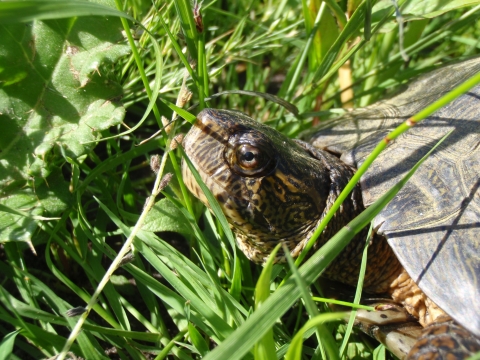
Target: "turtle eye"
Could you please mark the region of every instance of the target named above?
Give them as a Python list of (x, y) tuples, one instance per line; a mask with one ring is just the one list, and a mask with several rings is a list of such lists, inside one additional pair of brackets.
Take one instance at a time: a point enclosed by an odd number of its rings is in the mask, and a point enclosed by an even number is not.
[(260, 150), (253, 146), (247, 144), (243, 144), (238, 147), (236, 151), (236, 156), (237, 164), (241, 167), (245, 169), (249, 169), (251, 170), (261, 168), (265, 163), (268, 159), (264, 156)]
[(263, 139), (258, 134), (251, 132), (240, 132), (230, 137), (226, 148), (225, 157), (232, 171), (241, 176), (262, 176), (268, 173), (275, 167), (276, 161), (276, 157), (271, 145)]

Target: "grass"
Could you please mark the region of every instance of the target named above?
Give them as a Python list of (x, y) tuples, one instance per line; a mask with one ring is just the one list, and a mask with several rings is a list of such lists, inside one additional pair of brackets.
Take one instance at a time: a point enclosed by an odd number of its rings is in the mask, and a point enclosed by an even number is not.
[[(364, 107), (392, 92), (410, 78), (448, 61), (478, 54), (478, 7), (447, 8), (451, 1), (440, 2), (446, 11), (442, 13), (434, 0), (421, 2), (423, 8), (398, 0), (404, 22), (403, 38), (399, 38), (399, 25), (390, 1), (310, 2), (267, 1), (203, 2), (199, 7), (201, 20), (190, 1), (151, 2), (132, 1), (102, 1), (111, 9), (86, 7), (82, 2), (72, 2), (68, 9), (56, 1), (35, 2), (45, 7), (15, 8), (15, 2), (0, 5), (13, 7), (8, 14), (0, 6), (0, 26), (7, 32), (20, 20), (61, 18), (96, 12), (96, 27), (115, 20), (118, 31), (125, 30), (118, 44), (128, 46), (131, 51), (97, 70), (101, 78), (90, 72), (89, 77), (101, 83), (107, 79), (121, 87), (121, 103), (127, 110), (122, 123), (100, 129), (101, 141), (77, 154), (59, 145), (45, 155), (45, 183), (52, 184), (54, 175), (62, 177), (69, 188), (69, 199), (62, 208), (44, 206), (41, 218), (28, 207), (1, 202), (3, 212), (30, 219), (35, 226), (30, 236), (6, 241), (6, 232), (1, 233), (0, 272), (4, 275), (0, 289), (0, 359), (48, 358), (67, 350), (84, 358), (160, 359), (165, 358), (276, 358), (299, 349), (289, 346), (308, 338), (303, 345), (303, 358), (336, 358), (342, 348), (342, 358), (382, 358), (385, 350), (356, 331), (344, 345), (346, 328), (339, 320), (343, 315), (328, 313), (322, 305), (318, 305), (323, 317), (316, 321), (316, 307), (312, 307), (308, 287), (347, 241), (341, 237), (316, 253), (284, 282), (289, 269), (277, 266), (262, 268), (252, 265), (235, 246), (233, 236), (218, 208), (215, 217), (186, 192), (179, 169), (181, 149), (169, 151), (174, 134), (187, 131), (193, 118), (184, 110), (192, 104), (200, 104), (192, 113), (206, 106), (241, 110), (293, 137), (322, 119), (334, 116), (345, 106)], [(296, 117), (266, 98), (229, 93), (208, 101), (210, 94), (236, 90), (273, 93), (292, 102), (301, 114)], [(162, 116), (171, 120), (176, 112), (183, 117), (176, 121), (173, 130), (142, 143), (163, 127)], [(193, 97), (183, 108), (179, 99), (184, 80)], [(153, 154), (161, 155), (157, 174), (150, 170), (149, 163)], [(16, 180), (20, 188), (35, 188), (37, 180)], [(174, 175), (167, 187), (160, 189), (160, 181), (167, 172)], [(8, 197), (12, 184), (2, 183), (2, 200)], [(45, 20), (49, 28), (55, 29), (61, 20)], [(117, 11), (128, 13), (130, 18), (105, 17), (118, 15)], [(78, 307), (75, 317), (67, 316), (67, 311)], [(403, 60), (400, 44), (410, 60)], [(306, 323), (321, 322), (310, 329)], [(44, 61), (39, 50), (37, 60)]]

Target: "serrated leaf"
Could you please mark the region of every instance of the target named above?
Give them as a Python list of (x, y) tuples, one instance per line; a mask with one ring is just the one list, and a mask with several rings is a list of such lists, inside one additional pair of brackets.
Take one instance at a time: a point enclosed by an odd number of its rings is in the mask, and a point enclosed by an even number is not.
[(187, 220), (182, 213), (172, 202), (165, 198), (157, 202), (146, 217), (142, 230), (153, 232), (161, 232), (165, 231), (176, 232), (185, 235), (191, 235), (192, 233), (191, 228)]
[[(85, 155), (96, 145), (91, 142), (102, 137), (101, 132), (123, 121), (125, 109), (116, 101), (122, 95), (122, 88), (118, 85), (112, 72), (112, 64), (131, 50), (124, 44), (119, 18), (108, 18), (97, 16), (91, 16), (16, 24), (0, 25), (0, 121), (2, 128), (0, 135), (0, 204), (17, 209), (21, 208), (31, 215), (53, 216), (64, 209), (69, 200), (68, 183), (59, 172), (54, 171), (67, 157), (81, 162)], [(0, 241), (11, 240), (29, 241), (32, 232), (36, 227), (33, 220), (9, 213), (0, 213)], [(114, 1), (100, 1), (116, 11)], [(40, 184), (45, 186), (43, 195), (39, 195), (36, 187)]]

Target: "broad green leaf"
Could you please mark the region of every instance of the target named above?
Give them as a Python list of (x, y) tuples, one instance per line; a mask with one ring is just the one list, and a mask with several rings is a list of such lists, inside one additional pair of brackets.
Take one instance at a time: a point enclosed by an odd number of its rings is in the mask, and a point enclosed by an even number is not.
[(146, 217), (142, 230), (154, 232), (170, 231), (179, 233), (183, 235), (191, 235), (192, 233), (191, 228), (187, 220), (182, 213), (172, 202), (165, 198), (157, 202)]
[(71, 195), (68, 189), (68, 184), (64, 179), (59, 169), (52, 169), (51, 175), (46, 182), (40, 178), (36, 178), (32, 181), (33, 187), (21, 189), (17, 187), (8, 187), (0, 188), (2, 192), (0, 196), (0, 241), (22, 241), (29, 242), (32, 235), (37, 227), (36, 223), (44, 213), (51, 214), (57, 214), (64, 210), (71, 202)]
[(480, 4), (480, 0), (431, 0), (427, 1), (411, 1), (407, 2), (405, 7), (402, 11), (408, 19), (410, 17), (432, 18), (443, 14), (449, 11), (469, 6), (472, 6)]
[[(124, 44), (119, 19), (92, 16), (66, 19), (38, 21), (27, 23), (0, 25), (0, 121), (2, 128), (0, 135), (0, 204), (13, 209), (20, 209), (28, 215), (24, 217), (10, 213), (0, 213), (0, 223), (8, 227), (0, 226), (0, 241), (19, 240), (28, 242), (37, 224), (28, 216), (39, 215), (51, 217), (64, 210), (70, 199), (67, 183), (60, 172), (54, 174), (65, 161), (71, 159), (81, 162), (86, 154), (93, 149), (94, 143), (85, 144), (103, 137), (102, 132), (123, 121), (124, 109), (117, 100), (123, 92), (111, 70), (114, 63), (129, 52), (130, 47)], [(37, 191), (37, 186), (45, 186), (44, 199)], [(107, 1), (114, 11), (114, 1)]]
[[(401, 7), (401, 13), (403, 18), (407, 20), (426, 18), (433, 18), (441, 15), (449, 11), (469, 6), (474, 6), (480, 4), (480, 0), (427, 0), (425, 1), (407, 1), (404, 6)], [(393, 6), (391, 0), (379, 0), (373, 8), (373, 15), (377, 20), (380, 13), (382, 13)]]

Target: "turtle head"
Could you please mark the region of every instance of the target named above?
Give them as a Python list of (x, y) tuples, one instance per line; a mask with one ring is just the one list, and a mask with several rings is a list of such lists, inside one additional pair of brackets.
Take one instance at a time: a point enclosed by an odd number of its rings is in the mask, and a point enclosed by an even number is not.
[[(314, 158), (295, 142), (273, 129), (257, 122), (240, 112), (227, 110), (206, 109), (198, 114), (196, 122), (185, 138), (183, 144), (186, 153), (200, 174), (203, 180), (218, 201), (229, 222), (234, 229), (240, 248), (254, 262), (263, 262), (279, 242), (286, 244), (293, 256), (298, 255), (321, 218), (328, 201), (331, 185), (329, 171), (322, 162)], [(185, 184), (193, 194), (208, 206), (208, 201), (185, 164), (183, 164), (183, 175)], [(282, 261), (284, 256), (281, 251), (276, 261)]]

